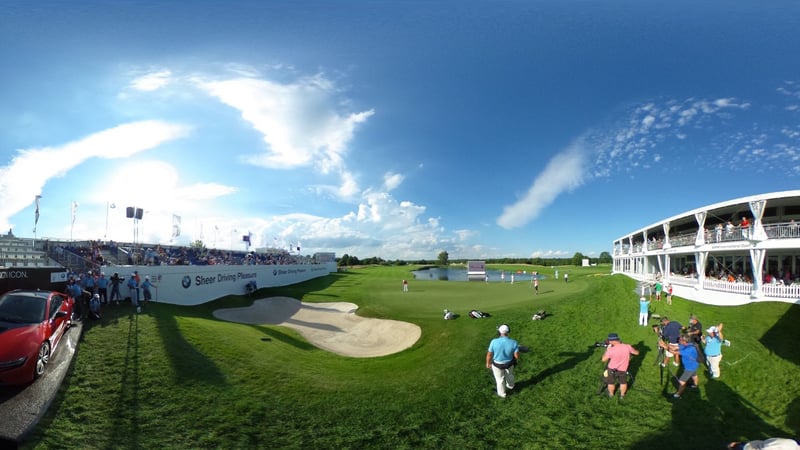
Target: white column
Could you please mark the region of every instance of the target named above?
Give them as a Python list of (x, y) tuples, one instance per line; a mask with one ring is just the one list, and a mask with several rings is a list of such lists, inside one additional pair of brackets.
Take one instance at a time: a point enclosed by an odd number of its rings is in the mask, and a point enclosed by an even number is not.
[(696, 252), (695, 255), (696, 263), (697, 267), (696, 267), (698, 278), (698, 285), (700, 290), (704, 289), (703, 288), (705, 276), (705, 267), (708, 255), (708, 252)]
[(766, 204), (766, 200), (750, 201), (749, 206), (753, 216), (751, 240), (761, 241), (769, 239), (763, 227), (762, 220)]
[(702, 211), (694, 214), (698, 225), (698, 228), (695, 245), (700, 246), (705, 244), (705, 220), (707, 215), (707, 211)]
[(670, 224), (665, 222), (662, 226), (663, 230), (664, 230), (665, 238), (664, 242), (663, 249), (667, 249), (672, 247), (671, 246), (669, 239)]
[(753, 276), (753, 288), (752, 297), (761, 297), (761, 290), (763, 275), (763, 266), (766, 254), (766, 250), (764, 249), (752, 248), (750, 252)]

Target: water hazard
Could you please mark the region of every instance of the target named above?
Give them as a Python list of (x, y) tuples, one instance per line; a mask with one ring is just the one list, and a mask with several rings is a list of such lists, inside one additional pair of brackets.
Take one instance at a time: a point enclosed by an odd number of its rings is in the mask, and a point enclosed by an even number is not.
[[(530, 271), (512, 271), (486, 270), (486, 277), (476, 277), (468, 278), (468, 276), (466, 268), (427, 268), (419, 270), (412, 271), (415, 280), (423, 281), (427, 280), (448, 281), (474, 281), (497, 282), (511, 282), (513, 277), (513, 282), (532, 281), (534, 273)], [(544, 275), (540, 273), (535, 276), (540, 280), (546, 279)]]

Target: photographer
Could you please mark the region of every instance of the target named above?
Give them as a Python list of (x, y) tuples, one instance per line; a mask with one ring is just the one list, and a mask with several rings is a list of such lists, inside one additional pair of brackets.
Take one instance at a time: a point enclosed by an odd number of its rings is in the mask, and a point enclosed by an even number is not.
[[(682, 326), (678, 321), (670, 321), (668, 317), (663, 316), (661, 320), (661, 326), (654, 326), (653, 329), (659, 336), (659, 346), (665, 349), (664, 360), (660, 363), (662, 367), (665, 367), (668, 362), (670, 357), (674, 357), (673, 365), (677, 367), (680, 363), (679, 344), (679, 339), (681, 334)], [(666, 341), (667, 347), (661, 346), (661, 341)]]
[(694, 314), (691, 314), (689, 321), (689, 326), (688, 335), (690, 336), (690, 340), (697, 344), (700, 344), (703, 333), (703, 329), (702, 325)]
[(608, 395), (610, 398), (614, 396), (616, 383), (620, 385), (620, 399), (624, 399), (627, 391), (627, 379), (630, 355), (639, 355), (638, 351), (628, 344), (621, 343), (619, 336), (615, 333), (610, 333), (607, 340), (608, 344), (602, 358), (602, 363), (608, 361), (608, 365), (604, 374), (608, 390)]

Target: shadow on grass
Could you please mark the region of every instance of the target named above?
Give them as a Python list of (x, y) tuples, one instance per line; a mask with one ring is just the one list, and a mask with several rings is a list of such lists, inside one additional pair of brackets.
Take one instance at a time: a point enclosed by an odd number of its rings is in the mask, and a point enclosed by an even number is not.
[[(631, 448), (645, 448), (650, 449), (675, 448), (676, 443), (683, 442), (693, 448), (725, 448), (727, 443), (745, 436), (749, 439), (764, 439), (777, 436), (785, 436), (784, 432), (761, 419), (761, 416), (770, 416), (765, 411), (758, 411), (756, 407), (740, 396), (722, 381), (710, 380), (702, 386), (708, 399), (702, 399), (699, 390), (687, 389), (682, 398), (678, 400), (670, 399), (672, 409), (664, 414), (671, 414), (672, 422), (669, 428), (653, 434), (635, 444)], [(704, 420), (697, 420), (700, 416)]]
[(559, 353), (559, 356), (568, 358), (558, 364), (547, 368), (546, 368), (528, 380), (521, 380), (516, 383), (520, 390), (532, 385), (538, 384), (544, 380), (561, 372), (572, 369), (582, 362), (592, 357), (595, 353), (596, 347), (592, 346), (585, 351), (581, 352), (563, 352)]
[(208, 384), (216, 386), (222, 386), (227, 384), (224, 375), (215, 362), (197, 349), (194, 345), (186, 340), (182, 334), (174, 315), (160, 311), (159, 308), (151, 308), (150, 314), (154, 317), (158, 325), (158, 331), (173, 369), (175, 379), (182, 383), (194, 383)]
[(247, 325), (269, 337), (260, 339), (263, 341), (268, 342), (274, 340), (290, 345), (301, 350), (311, 350), (318, 349), (306, 341), (297, 339), (277, 329), (272, 328), (260, 325)]
[(786, 312), (761, 338), (760, 342), (771, 351), (782, 358), (796, 365), (800, 365), (800, 346), (796, 345), (797, 331), (797, 327), (800, 322), (800, 305), (792, 305)]

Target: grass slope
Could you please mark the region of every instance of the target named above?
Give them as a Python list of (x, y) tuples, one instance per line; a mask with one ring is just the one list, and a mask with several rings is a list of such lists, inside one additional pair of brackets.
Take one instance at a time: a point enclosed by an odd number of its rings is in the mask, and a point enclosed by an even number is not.
[[(234, 296), (191, 308), (152, 303), (138, 316), (130, 306), (108, 307), (102, 321), (91, 323), (85, 330), (74, 365), (50, 411), (28, 439), (23, 448), (400, 448), (590, 448), (649, 449), (670, 448), (715, 449), (734, 439), (797, 435), (800, 428), (798, 324), (800, 307), (781, 303), (763, 303), (737, 307), (714, 307), (676, 298), (673, 305), (654, 304), (656, 311), (686, 324), (689, 313), (696, 313), (705, 326), (724, 321), (726, 336), (734, 345), (725, 349), (720, 381), (701, 375), (701, 388), (672, 402), (673, 387), (662, 383), (656, 360), (655, 336), (650, 328), (637, 326), (638, 302), (633, 281), (624, 276), (607, 276), (608, 268), (569, 268), (570, 282), (548, 278), (540, 283), (540, 294), (535, 297), (529, 280), (513, 284), (410, 280), (410, 293), (402, 293), (401, 281), (415, 266), (358, 268), (294, 286), (260, 290), (257, 297), (290, 296), (309, 302), (348, 301), (360, 305), (360, 315), (409, 321), (422, 326), (422, 337), (410, 350), (379, 358), (346, 358), (317, 349), (291, 329), (277, 326), (251, 326), (218, 321), (211, 316), (214, 309), (249, 305), (252, 299)], [(624, 404), (598, 395), (602, 350), (591, 345), (613, 331), (642, 352), (632, 363), (635, 382)], [(510, 324), (512, 337), (532, 349), (517, 368), (517, 388), (506, 400), (494, 396), (492, 376), (484, 366), (486, 346), (500, 323)], [(551, 267), (493, 266), (507, 270), (538, 270), (550, 277)], [(466, 315), (473, 308), (492, 313), (492, 318), (475, 320)], [(531, 314), (540, 308), (552, 313), (545, 321), (530, 321)], [(461, 315), (456, 321), (441, 320), (445, 307)]]

